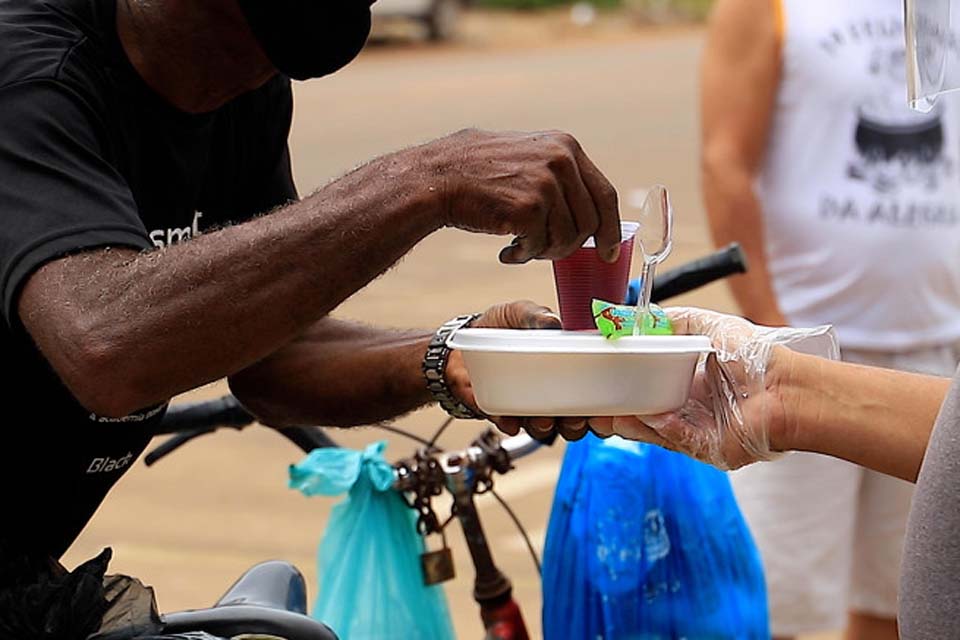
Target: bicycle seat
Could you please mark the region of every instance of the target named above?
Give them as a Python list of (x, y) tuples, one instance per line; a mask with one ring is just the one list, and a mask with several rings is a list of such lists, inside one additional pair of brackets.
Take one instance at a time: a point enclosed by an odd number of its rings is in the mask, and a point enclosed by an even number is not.
[(299, 570), (291, 564), (280, 561), (268, 561), (256, 565), (243, 574), (217, 603), (215, 607), (239, 605), (253, 605), (285, 610), (305, 614), (307, 609), (305, 580)]
[(230, 637), (243, 634), (264, 634), (277, 636), (290, 640), (337, 640), (337, 636), (325, 625), (306, 615), (306, 587), (301, 572), (287, 562), (270, 561), (256, 565), (241, 576), (213, 608), (172, 613), (161, 616), (165, 633), (183, 633), (201, 631), (220, 637)]

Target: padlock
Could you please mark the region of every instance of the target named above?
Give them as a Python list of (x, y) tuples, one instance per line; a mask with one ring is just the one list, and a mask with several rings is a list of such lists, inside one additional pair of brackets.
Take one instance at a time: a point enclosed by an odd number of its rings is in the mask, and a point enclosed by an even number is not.
[(429, 586), (439, 584), (451, 580), (455, 577), (455, 570), (452, 552), (447, 545), (445, 536), (441, 531), (443, 545), (441, 549), (426, 552), (421, 554), (420, 558), (424, 584)]

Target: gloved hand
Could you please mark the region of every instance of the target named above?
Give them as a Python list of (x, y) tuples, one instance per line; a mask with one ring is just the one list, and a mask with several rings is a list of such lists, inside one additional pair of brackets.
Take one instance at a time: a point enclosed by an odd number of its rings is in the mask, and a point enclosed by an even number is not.
[(711, 338), (715, 352), (700, 359), (688, 402), (679, 411), (653, 416), (637, 416), (590, 419), (590, 425), (601, 437), (616, 434), (625, 438), (645, 441), (684, 453), (723, 469), (734, 469), (756, 461), (772, 459), (778, 455), (777, 446), (791, 422), (789, 405), (786, 401), (792, 351), (836, 359), (840, 356), (838, 344), (833, 328), (827, 326), (805, 329), (757, 326), (742, 318), (695, 308), (668, 308), (667, 312), (673, 323), (675, 334), (705, 335)]

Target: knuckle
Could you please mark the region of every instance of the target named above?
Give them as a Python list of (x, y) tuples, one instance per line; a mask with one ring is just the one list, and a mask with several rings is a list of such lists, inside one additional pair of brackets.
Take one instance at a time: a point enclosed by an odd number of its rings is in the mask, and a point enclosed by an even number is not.
[(545, 139), (550, 141), (554, 145), (556, 149), (560, 150), (569, 155), (573, 155), (583, 150), (578, 140), (571, 134), (565, 131), (559, 130), (546, 131)]
[(551, 198), (558, 192), (559, 188), (555, 174), (552, 170), (539, 173), (532, 178), (533, 185), (533, 189), (538, 195), (537, 200), (540, 204), (549, 197)]
[(601, 189), (600, 197), (604, 205), (616, 209), (619, 204), (619, 197), (615, 188), (607, 181)]
[(505, 306), (510, 309), (511, 313), (516, 317), (521, 317), (532, 312), (535, 306), (534, 303), (527, 300), (516, 300), (509, 303), (506, 303)]
[(580, 144), (576, 138), (572, 134), (565, 132), (558, 132), (556, 137), (567, 149), (572, 150), (580, 150)]
[(550, 245), (544, 253), (544, 257), (555, 260), (562, 259), (575, 251), (578, 246), (574, 243), (569, 241), (565, 238), (556, 236), (551, 239)]
[(567, 148), (559, 147), (553, 150), (545, 164), (552, 174), (567, 173), (574, 166), (575, 160), (571, 152)]
[(558, 141), (559, 142), (566, 145), (571, 141), (575, 142), (575, 138), (572, 135), (565, 131), (560, 129), (551, 129), (545, 132), (547, 136)]

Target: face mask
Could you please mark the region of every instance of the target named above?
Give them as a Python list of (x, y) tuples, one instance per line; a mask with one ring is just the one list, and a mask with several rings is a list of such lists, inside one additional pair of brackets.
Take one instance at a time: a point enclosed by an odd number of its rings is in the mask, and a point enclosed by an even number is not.
[(286, 76), (299, 80), (321, 77), (335, 72), (353, 60), (365, 44), (371, 25), (370, 0), (237, 0), (255, 37), (274, 66)]

